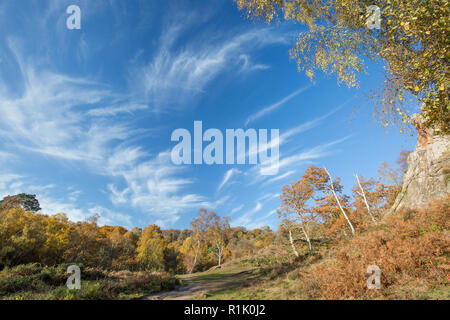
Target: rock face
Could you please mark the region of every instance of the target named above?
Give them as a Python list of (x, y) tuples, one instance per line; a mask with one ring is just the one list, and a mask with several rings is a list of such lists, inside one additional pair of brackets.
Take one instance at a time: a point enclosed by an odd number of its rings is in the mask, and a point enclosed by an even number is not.
[(418, 141), (415, 150), (408, 156), (408, 169), (403, 179), (403, 186), (390, 212), (396, 212), (402, 208), (425, 208), (431, 200), (436, 200), (440, 199), (450, 192), (450, 135), (445, 136), (436, 134), (433, 129), (424, 128), (422, 118), (418, 115), (413, 115), (412, 122), (418, 132)]

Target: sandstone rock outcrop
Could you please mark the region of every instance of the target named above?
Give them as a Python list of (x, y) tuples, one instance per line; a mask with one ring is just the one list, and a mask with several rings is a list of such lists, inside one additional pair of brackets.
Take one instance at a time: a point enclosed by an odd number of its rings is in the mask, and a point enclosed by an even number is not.
[(439, 135), (432, 129), (424, 127), (422, 119), (420, 115), (414, 115), (412, 119), (412, 123), (418, 131), (418, 141), (415, 149), (408, 157), (408, 169), (403, 179), (403, 186), (390, 212), (396, 212), (402, 208), (425, 208), (431, 200), (437, 200), (442, 198), (450, 192), (450, 135)]

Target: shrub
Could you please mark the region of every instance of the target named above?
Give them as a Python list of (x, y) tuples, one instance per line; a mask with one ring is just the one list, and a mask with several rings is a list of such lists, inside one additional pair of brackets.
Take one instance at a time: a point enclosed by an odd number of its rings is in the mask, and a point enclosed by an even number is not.
[[(310, 298), (339, 299), (396, 298), (427, 297), (427, 293), (444, 284), (447, 280), (449, 268), (448, 257), (450, 250), (450, 244), (448, 240), (450, 223), (450, 195), (441, 201), (434, 202), (427, 210), (415, 211), (410, 210), (399, 214), (386, 217), (385, 221), (375, 230), (365, 233), (354, 239), (341, 242), (338, 250), (332, 257), (302, 272), (302, 279), (297, 285), (299, 290), (306, 291)], [(378, 265), (382, 271), (381, 280), (382, 288), (378, 290), (369, 290), (366, 286), (367, 275), (366, 270), (369, 265)]]
[(103, 270), (96, 268), (84, 268), (81, 264), (81, 274), (82, 282), (80, 290), (69, 290), (66, 286), (66, 282), (69, 276), (66, 272), (67, 268), (70, 264), (64, 264), (56, 266), (45, 267), (38, 264), (28, 264), (26, 265), (20, 265), (10, 269), (6, 268), (0, 272), (0, 297), (6, 299), (36, 299), (69, 300), (97, 300), (136, 297), (164, 290), (172, 290), (179, 284), (178, 280), (167, 273), (155, 273), (122, 271), (109, 273)]

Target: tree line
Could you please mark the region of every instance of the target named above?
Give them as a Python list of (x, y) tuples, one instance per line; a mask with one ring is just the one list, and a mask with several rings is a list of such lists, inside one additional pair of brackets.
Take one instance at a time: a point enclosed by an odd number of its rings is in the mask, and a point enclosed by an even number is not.
[(391, 207), (401, 187), (402, 176), (406, 170), (406, 159), (409, 152), (403, 151), (397, 162), (400, 168), (394, 169), (386, 162), (380, 166), (378, 179), (368, 179), (355, 174), (355, 183), (350, 195), (346, 195), (340, 178), (332, 176), (327, 168), (309, 166), (301, 177), (282, 187), (278, 212), (280, 223), (278, 228), (274, 233), (268, 226), (247, 231), (244, 227), (231, 227), (229, 218), (203, 208), (191, 222), (189, 229), (161, 229), (157, 224), (151, 224), (143, 229), (135, 227), (130, 230), (120, 226), (98, 226), (98, 214), (82, 222), (71, 222), (63, 212), (52, 215), (42, 214), (38, 199), (33, 195), (23, 193), (3, 198), (0, 202), (0, 268), (35, 262), (50, 265), (65, 263), (76, 263), (111, 270), (127, 270), (166, 271), (174, 273), (189, 273), (206, 270), (214, 266), (221, 266), (223, 262), (258, 254), (262, 248), (270, 247), (290, 247), (295, 256), (313, 251), (315, 243), (334, 242), (346, 237), (351, 237), (377, 223)]
[(199, 210), (198, 215), (191, 223), (191, 229), (180, 230), (176, 229), (162, 230), (158, 225), (152, 224), (142, 229), (136, 227), (129, 230), (120, 226), (98, 226), (98, 215), (85, 221), (72, 223), (64, 213), (49, 215), (38, 213), (40, 207), (35, 195), (21, 194), (5, 197), (0, 203), (0, 269), (28, 263), (37, 262), (47, 265), (55, 265), (63, 263), (80, 263), (87, 266), (111, 270), (126, 270), (167, 271), (175, 273), (186, 273), (205, 270), (235, 257), (251, 254), (273, 242), (274, 234), (268, 227), (252, 230), (247, 230), (241, 227), (234, 228), (230, 227), (228, 218), (218, 216), (215, 212), (204, 209)]

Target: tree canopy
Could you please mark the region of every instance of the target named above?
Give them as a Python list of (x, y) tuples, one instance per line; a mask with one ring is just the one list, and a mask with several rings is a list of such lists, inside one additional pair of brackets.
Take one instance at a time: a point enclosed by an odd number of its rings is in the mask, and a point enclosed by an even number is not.
[(7, 196), (0, 200), (0, 209), (8, 209), (13, 208), (20, 207), (27, 211), (36, 212), (41, 210), (39, 202), (36, 197), (36, 195), (29, 194), (22, 193), (12, 196)]
[[(365, 70), (366, 61), (382, 60), (385, 64), (385, 84), (373, 94), (376, 115), (382, 125), (400, 124), (402, 133), (410, 123), (411, 109), (408, 100), (416, 98), (420, 105), (420, 111), (425, 121), (425, 125), (442, 134), (450, 134), (449, 65), (450, 58), (449, 45), (449, 20), (450, 12), (448, 0), (235, 0), (239, 9), (244, 11), (248, 18), (262, 18), (269, 24), (273, 21), (290, 20), (298, 21), (308, 27), (307, 31), (299, 33), (295, 45), (291, 50), (291, 57), (297, 61), (299, 70), (303, 70), (310, 78), (314, 78), (317, 71), (336, 75), (338, 80), (351, 88), (359, 85), (357, 75)], [(369, 28), (367, 24), (372, 22), (374, 11), (368, 10), (369, 6), (377, 6), (380, 10), (380, 28)]]

